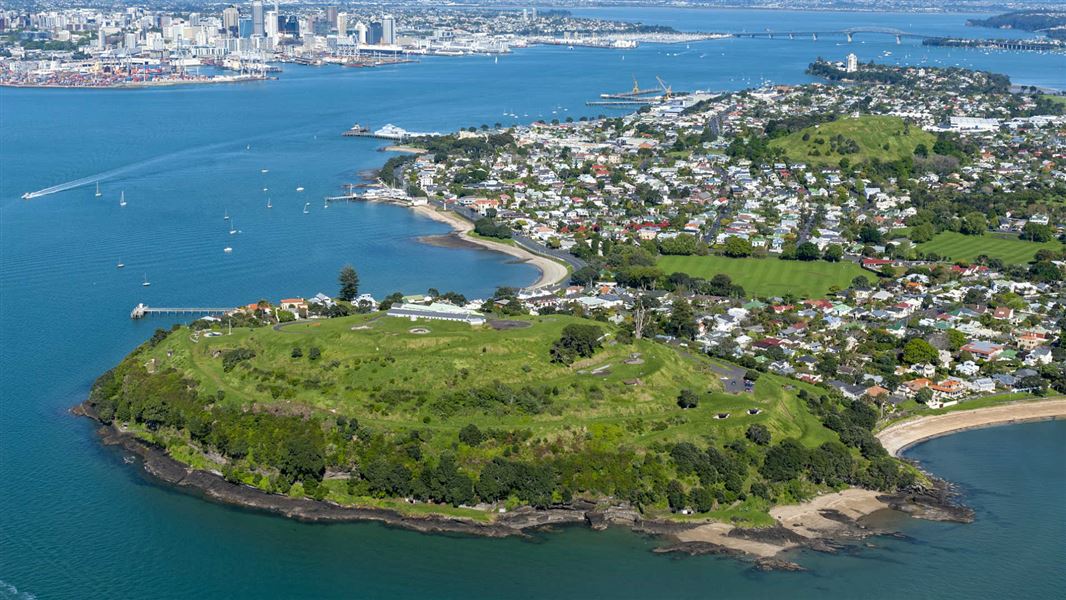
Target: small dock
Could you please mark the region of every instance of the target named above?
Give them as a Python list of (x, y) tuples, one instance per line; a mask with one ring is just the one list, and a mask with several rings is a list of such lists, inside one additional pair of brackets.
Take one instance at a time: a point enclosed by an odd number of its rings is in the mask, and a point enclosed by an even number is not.
[(351, 193), (352, 194), (333, 196), (327, 196), (323, 199), (328, 202), (333, 202), (348, 201), (346, 202), (365, 200), (364, 195)]
[(234, 309), (232, 307), (224, 308), (184, 307), (150, 307), (142, 303), (138, 303), (133, 309), (130, 314), (130, 319), (140, 319), (155, 314), (224, 314)]

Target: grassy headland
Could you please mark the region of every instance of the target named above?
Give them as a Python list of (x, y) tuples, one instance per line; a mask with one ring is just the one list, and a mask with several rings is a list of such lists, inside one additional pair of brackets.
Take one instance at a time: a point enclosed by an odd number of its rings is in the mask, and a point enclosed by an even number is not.
[[(491, 507), (567, 505), (575, 499), (624, 501), (652, 515), (686, 507), (706, 515), (743, 515), (746, 523), (765, 523), (770, 506), (853, 484), (889, 490), (909, 481), (910, 473), (884, 455), (870, 433), (877, 416), (864, 405), (838, 402), (815, 387), (767, 374), (759, 375), (751, 393), (727, 394), (718, 381), (721, 376), (740, 377), (745, 371), (681, 347), (634, 339), (608, 324), (566, 316), (521, 317), (480, 327), (445, 321), (415, 322), (376, 314), (292, 323), (281, 327), (238, 327), (230, 335), (182, 328), (159, 333), (99, 380), (88, 403), (100, 417), (163, 447), (179, 461), (270, 492), (331, 500), (343, 504), (489, 519)], [(573, 363), (553, 361), (553, 347), (576, 328), (593, 333), (599, 348), (577, 354)]]

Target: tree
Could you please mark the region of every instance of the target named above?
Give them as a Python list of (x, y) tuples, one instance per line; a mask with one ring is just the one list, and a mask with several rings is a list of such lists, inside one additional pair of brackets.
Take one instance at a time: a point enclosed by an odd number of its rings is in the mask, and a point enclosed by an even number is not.
[(843, 257), (843, 248), (838, 244), (831, 244), (827, 246), (823, 256), (824, 260), (831, 262), (839, 262)]
[(670, 481), (667, 485), (666, 491), (668, 504), (673, 513), (685, 508), (686, 496), (684, 488), (680, 482), (676, 479)]
[(745, 435), (749, 440), (756, 444), (765, 446), (770, 444), (771, 440), (771, 432), (765, 425), (759, 424), (751, 424), (748, 428)]
[(689, 389), (683, 389), (679, 394), (677, 401), (678, 406), (683, 409), (697, 408), (699, 401), (698, 395), (693, 391)]
[(910, 227), (909, 236), (912, 242), (917, 243), (927, 242), (933, 238), (935, 234), (934, 226), (930, 223), (926, 222)]
[(1020, 235), (1021, 239), (1030, 240), (1036, 242), (1048, 242), (1054, 238), (1054, 230), (1048, 225), (1031, 222), (1027, 222)]
[(959, 232), (968, 235), (981, 235), (985, 233), (988, 228), (988, 223), (985, 214), (975, 211), (969, 213), (962, 218), (959, 225)]
[(292, 351), (291, 352), (291, 358), (297, 359), (302, 357), (303, 353), (300, 347), (296, 346), (298, 347), (293, 347)]
[(715, 497), (713, 491), (705, 487), (699, 487), (692, 490), (689, 495), (689, 500), (691, 505), (697, 512), (704, 513), (713, 510), (715, 503)]
[(730, 236), (725, 241), (723, 248), (723, 253), (727, 256), (737, 258), (749, 256), (752, 254), (752, 247), (749, 241), (736, 236)]
[(466, 445), (473, 447), (477, 447), (484, 441), (485, 437), (479, 428), (474, 424), (468, 424), (461, 429), (459, 433), (459, 440)]
[(690, 255), (697, 254), (700, 249), (700, 244), (696, 236), (689, 234), (682, 234), (659, 240), (659, 250), (662, 255)]
[(594, 282), (599, 275), (599, 269), (590, 265), (586, 265), (574, 271), (571, 275), (570, 282), (576, 285), (586, 286)]
[(812, 261), (819, 258), (819, 251), (816, 245), (810, 242), (806, 242), (797, 246), (796, 254), (797, 260), (808, 261)]
[(1046, 260), (1044, 261), (1039, 261), (1031, 265), (1029, 272), (1030, 278), (1038, 282), (1051, 282), (1060, 281), (1063, 277), (1063, 270), (1052, 262)]
[(351, 302), (358, 296), (359, 290), (359, 277), (353, 266), (349, 264), (342, 268), (338, 277), (338, 281), (340, 285), (339, 298), (344, 301)]
[(690, 303), (684, 299), (677, 299), (672, 304), (670, 316), (666, 324), (666, 328), (669, 333), (677, 337), (687, 339), (693, 339), (698, 331), (695, 319), (695, 314)]
[(582, 324), (570, 324), (564, 328), (560, 339), (553, 343), (550, 352), (552, 362), (570, 365), (579, 357), (587, 358), (592, 356), (601, 345), (602, 330), (599, 326)]
[(915, 396), (915, 400), (919, 403), (924, 404), (928, 404), (933, 398), (933, 393), (931, 389), (927, 387), (923, 387), (917, 392)]
[(870, 223), (866, 223), (860, 228), (859, 235), (859, 240), (864, 244), (873, 244), (875, 245), (883, 243), (883, 235), (877, 227)]
[(957, 329), (951, 329), (947, 331), (947, 337), (949, 345), (952, 351), (957, 351), (968, 342), (967, 336)]
[(787, 481), (796, 478), (802, 471), (807, 459), (807, 452), (796, 440), (786, 439), (776, 446), (772, 447), (767, 453), (763, 464), (760, 468), (760, 473), (769, 480), (779, 482)]
[(935, 363), (939, 357), (939, 353), (937, 349), (923, 339), (919, 338), (913, 338), (905, 344), (902, 357), (903, 361), (910, 364)]

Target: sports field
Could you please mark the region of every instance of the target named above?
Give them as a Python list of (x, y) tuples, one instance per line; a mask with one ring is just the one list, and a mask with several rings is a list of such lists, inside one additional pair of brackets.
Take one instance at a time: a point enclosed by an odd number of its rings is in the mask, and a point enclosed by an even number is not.
[(732, 258), (710, 255), (706, 256), (665, 256), (660, 259), (659, 266), (666, 273), (683, 272), (693, 276), (709, 279), (718, 274), (728, 275), (735, 283), (743, 286), (747, 296), (765, 297), (780, 296), (788, 294), (806, 298), (825, 296), (832, 287), (847, 288), (856, 276), (863, 275), (872, 280), (877, 276), (848, 261), (833, 263), (822, 261), (786, 261), (775, 258)]
[(1026, 263), (1032, 260), (1036, 252), (1044, 248), (1060, 250), (1063, 244), (1055, 240), (1045, 243), (1039, 243), (1021, 240), (1017, 236), (1002, 234), (987, 234), (980, 236), (969, 236), (954, 232), (942, 232), (929, 241), (918, 245), (919, 249), (925, 252), (933, 252), (941, 256), (956, 260), (971, 261), (980, 255), (998, 258), (1009, 264), (1017, 264)]

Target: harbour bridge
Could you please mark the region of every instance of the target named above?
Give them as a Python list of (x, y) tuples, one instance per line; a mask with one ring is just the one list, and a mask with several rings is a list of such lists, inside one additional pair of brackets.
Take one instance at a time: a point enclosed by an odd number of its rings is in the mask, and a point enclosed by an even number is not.
[(852, 42), (855, 36), (861, 34), (894, 36), (898, 45), (903, 38), (928, 39), (936, 37), (928, 35), (914, 33), (892, 28), (878, 27), (853, 27), (848, 29), (815, 31), (774, 31), (769, 29), (759, 32), (730, 32), (726, 34), (738, 38), (786, 39), (808, 38), (816, 41), (821, 37), (832, 37), (845, 36), (848, 42)]

